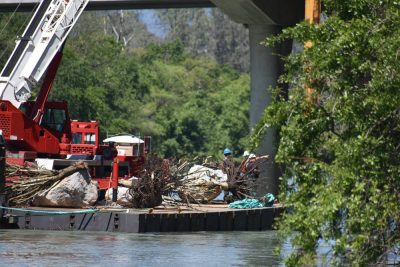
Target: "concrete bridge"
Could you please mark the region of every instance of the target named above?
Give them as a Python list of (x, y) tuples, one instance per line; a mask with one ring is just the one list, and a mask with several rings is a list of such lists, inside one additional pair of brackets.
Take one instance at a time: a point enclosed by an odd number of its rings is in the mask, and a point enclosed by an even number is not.
[[(304, 19), (305, 5), (305, 0), (91, 0), (87, 8), (89, 10), (134, 9), (182, 8), (218, 7), (234, 21), (245, 25), (249, 28), (250, 51), (251, 95), (250, 127), (253, 127), (261, 117), (264, 109), (271, 101), (271, 95), (266, 91), (270, 86), (274, 87), (282, 70), (282, 63), (276, 54), (284, 55), (290, 53), (291, 49), (290, 43), (273, 48), (268, 48), (260, 44), (266, 37), (278, 33), (285, 27), (290, 26)], [(279, 168), (274, 164), (267, 164), (262, 168), (263, 176), (268, 177), (261, 184), (259, 193), (272, 192), (276, 194), (278, 190), (278, 184)], [(39, 0), (4, 0), (0, 2), (0, 12), (12, 12), (18, 8), (18, 11), (27, 11), (32, 10)], [(269, 131), (262, 145), (257, 152), (263, 154), (268, 154), (272, 156), (276, 155), (276, 149), (274, 146), (276, 137), (274, 131)]]

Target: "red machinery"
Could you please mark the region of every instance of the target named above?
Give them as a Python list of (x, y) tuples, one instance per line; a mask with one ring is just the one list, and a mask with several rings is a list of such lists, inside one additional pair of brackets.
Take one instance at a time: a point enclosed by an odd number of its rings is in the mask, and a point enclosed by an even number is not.
[[(36, 161), (48, 167), (57, 168), (63, 168), (78, 160), (85, 160), (92, 169), (93, 177), (98, 178), (101, 190), (111, 187), (109, 182), (113, 167), (118, 170), (118, 177), (130, 177), (137, 174), (143, 166), (149, 144), (144, 141), (138, 145), (137, 151), (128, 155), (118, 155), (118, 149), (112, 142), (108, 146), (99, 144), (99, 126), (97, 121), (85, 122), (71, 121), (66, 102), (51, 102), (47, 101), (58, 67), (61, 61), (63, 45), (68, 34), (76, 22), (89, 0), (42, 0), (35, 12), (23, 35), (17, 43), (15, 48), (0, 75), (0, 129), (6, 142), (7, 154), (7, 161), (12, 163), (23, 164), (27, 161)], [(26, 101), (30, 96), (31, 89), (37, 84), (46, 70), (46, 74), (36, 101)], [(113, 165), (113, 161), (118, 162), (118, 166)], [(116, 173), (114, 179), (118, 178)]]

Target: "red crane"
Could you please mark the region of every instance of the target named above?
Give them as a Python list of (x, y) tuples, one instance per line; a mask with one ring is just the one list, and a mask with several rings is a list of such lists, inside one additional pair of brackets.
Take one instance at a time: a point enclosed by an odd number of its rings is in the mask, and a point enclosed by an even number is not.
[[(22, 36), (17, 42), (13, 51), (0, 74), (0, 129), (5, 140), (7, 152), (7, 161), (16, 164), (24, 164), (28, 161), (35, 161), (39, 164), (54, 168), (63, 168), (79, 160), (85, 160), (92, 169), (92, 175), (97, 178), (101, 189), (110, 188), (109, 177), (112, 172), (113, 159), (117, 156), (119, 168), (117, 177), (130, 177), (136, 174), (143, 166), (149, 147), (149, 138), (133, 144), (119, 143), (111, 145), (99, 145), (99, 125), (98, 121), (82, 122), (71, 120), (69, 115), (67, 101), (48, 101), (48, 97), (62, 57), (62, 51), (66, 38), (86, 6), (89, 0), (41, 0)], [(32, 90), (39, 82), (44, 74), (44, 79), (36, 101), (28, 101)], [(125, 153), (130, 145), (131, 150)]]

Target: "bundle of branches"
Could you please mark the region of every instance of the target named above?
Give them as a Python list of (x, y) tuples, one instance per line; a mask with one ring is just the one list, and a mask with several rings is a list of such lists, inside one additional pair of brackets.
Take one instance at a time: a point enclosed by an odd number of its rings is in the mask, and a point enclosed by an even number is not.
[(5, 189), (10, 205), (22, 205), (28, 203), (34, 196), (43, 191), (51, 188), (57, 184), (63, 179), (73, 174), (74, 173), (87, 168), (86, 164), (82, 162), (78, 162), (60, 171), (40, 169), (34, 166), (24, 167), (6, 164), (6, 176), (11, 178)]
[(178, 193), (179, 197), (184, 201), (190, 203), (208, 203), (217, 197), (222, 191), (222, 183), (218, 182), (213, 179), (208, 180), (200, 179), (185, 179), (180, 182), (180, 184), (175, 188)]
[[(258, 175), (258, 168), (261, 163), (268, 159), (268, 156), (263, 156), (255, 159), (249, 168), (241, 169), (240, 166), (231, 166), (227, 171), (227, 182), (222, 182), (217, 180), (213, 171), (218, 170), (218, 163), (207, 158), (202, 162), (200, 163), (198, 158), (191, 161), (185, 161), (181, 162), (176, 166), (171, 167), (171, 169), (181, 170), (181, 172), (177, 171), (176, 174), (171, 177), (174, 182), (173, 187), (178, 193), (181, 199), (187, 202), (194, 203), (208, 203), (214, 199), (220, 194), (222, 190), (229, 191), (233, 194), (224, 199), (229, 202), (239, 199), (248, 198), (252, 198), (251, 192), (255, 192), (255, 182)], [(195, 164), (198, 164), (209, 169), (210, 170), (198, 169), (199, 174), (196, 178), (196, 172), (189, 172), (188, 169)], [(209, 179), (199, 179), (205, 171)]]
[(22, 181), (40, 177), (43, 176), (51, 176), (57, 174), (57, 171), (52, 170), (48, 170), (39, 168), (35, 165), (29, 165), (23, 166), (6, 163), (5, 170), (5, 177), (8, 177), (12, 178), (12, 182), (16, 180)]
[(253, 162), (249, 168), (241, 168), (241, 166), (237, 166), (229, 168), (228, 172), (228, 176), (227, 185), (228, 189), (232, 194), (231, 196), (227, 196), (225, 200), (229, 203), (230, 202), (240, 199), (249, 198), (255, 198), (251, 193), (256, 191), (256, 180), (258, 179), (259, 171), (259, 165), (263, 163), (270, 158), (267, 156), (262, 156), (256, 158)]
[(179, 185), (181, 180), (187, 177), (188, 173), (190, 169), (194, 164), (193, 161), (184, 160), (170, 159), (169, 161), (168, 159), (169, 169), (169, 176), (167, 180), (165, 181), (168, 182), (164, 185), (163, 192), (167, 193), (171, 191), (176, 191), (176, 189)]
[[(218, 169), (218, 162), (209, 157), (205, 158), (195, 158), (191, 160), (182, 160), (172, 159), (168, 160), (152, 157), (147, 160), (144, 170), (139, 175), (140, 178), (134, 182), (124, 185), (131, 188), (130, 191), (132, 198), (133, 207), (138, 208), (149, 208), (157, 206), (162, 203), (162, 195), (166, 195), (172, 192), (177, 192), (180, 197), (184, 202), (191, 203), (208, 203), (214, 199), (220, 194), (222, 190), (231, 191), (233, 195), (233, 200), (250, 197), (250, 193), (254, 188), (254, 169), (240, 173), (238, 165), (228, 172), (233, 175), (228, 175), (228, 181), (224, 182), (219, 181), (215, 175), (214, 171)], [(206, 167), (190, 173), (190, 169), (195, 165), (200, 165)], [(204, 176), (204, 171), (208, 179), (198, 178)], [(258, 165), (262, 161), (258, 161), (254, 168)], [(197, 172), (200, 175), (196, 176)]]
[[(228, 190), (228, 184), (225, 182), (218, 181), (214, 172), (218, 169), (218, 162), (213, 160), (210, 156), (206, 158), (196, 158), (189, 160), (171, 161), (171, 172), (170, 183), (165, 186), (165, 191), (176, 191), (181, 199), (185, 202), (190, 203), (208, 203), (217, 197), (221, 193), (222, 189)], [(194, 170), (190, 168), (196, 165), (199, 165), (203, 167)]]
[(162, 202), (162, 194), (164, 186), (170, 178), (170, 170), (168, 161), (155, 157), (150, 157), (146, 162), (144, 169), (140, 174), (140, 179), (138, 179), (136, 183), (132, 183), (131, 186), (130, 193), (132, 197), (132, 203), (134, 208), (151, 208), (160, 205)]

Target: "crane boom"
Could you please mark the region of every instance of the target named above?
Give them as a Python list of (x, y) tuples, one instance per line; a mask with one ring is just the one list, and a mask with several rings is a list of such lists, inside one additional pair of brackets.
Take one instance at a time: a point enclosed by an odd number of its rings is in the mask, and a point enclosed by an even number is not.
[(89, 1), (90, 0), (41, 0), (39, 5), (23, 34), (16, 43), (15, 47), (5, 66), (0, 74), (0, 100), (8, 100), (17, 108), (30, 97), (32, 88), (37, 84), (60, 48), (71, 30)]

